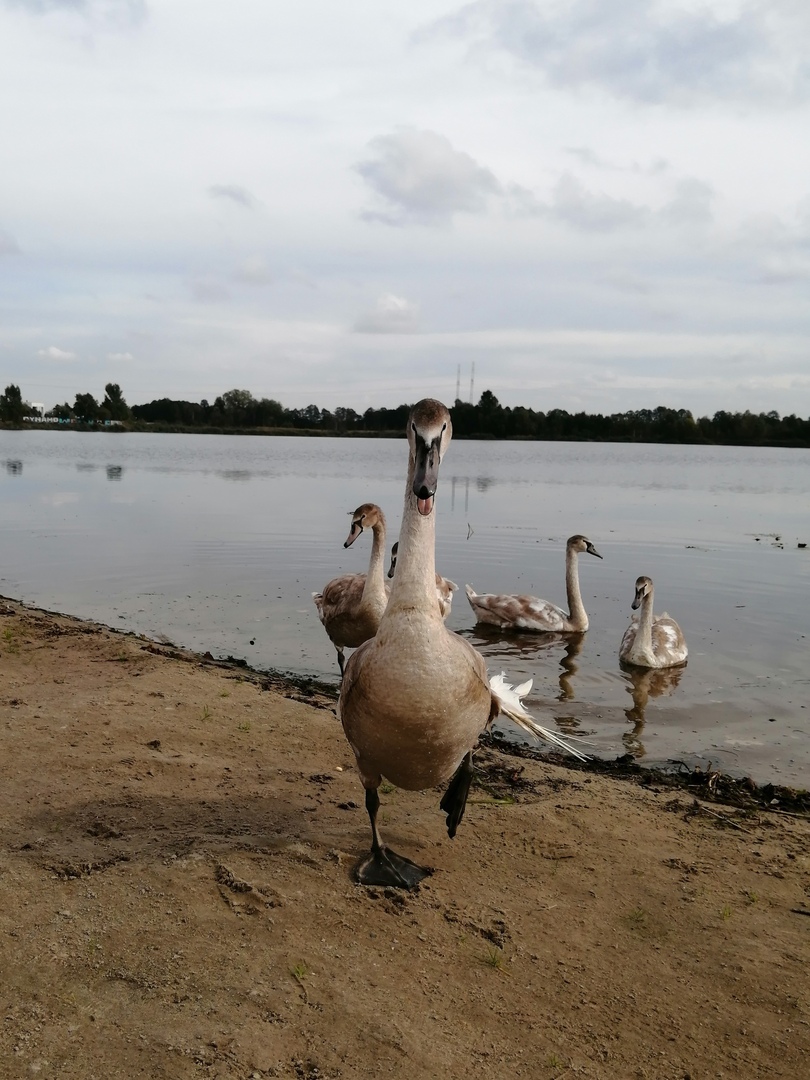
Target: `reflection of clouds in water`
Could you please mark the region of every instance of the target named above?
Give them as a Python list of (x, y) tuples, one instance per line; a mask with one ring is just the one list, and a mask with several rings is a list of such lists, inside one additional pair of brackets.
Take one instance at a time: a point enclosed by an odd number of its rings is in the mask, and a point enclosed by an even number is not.
[(7, 473), (12, 476), (21, 475), (23, 470), (23, 461), (16, 459), (8, 459), (5, 463)]
[(644, 669), (622, 664), (622, 671), (626, 684), (625, 689), (632, 697), (634, 706), (625, 710), (626, 717), (633, 725), (632, 729), (625, 732), (622, 737), (627, 753), (635, 757), (644, 757), (646, 751), (641, 739), (645, 724), (645, 710), (649, 699), (672, 694), (677, 687), (686, 669), (686, 665), (664, 669)]
[(78, 492), (55, 492), (41, 497), (41, 503), (47, 506), (58, 507), (77, 503), (81, 500)]

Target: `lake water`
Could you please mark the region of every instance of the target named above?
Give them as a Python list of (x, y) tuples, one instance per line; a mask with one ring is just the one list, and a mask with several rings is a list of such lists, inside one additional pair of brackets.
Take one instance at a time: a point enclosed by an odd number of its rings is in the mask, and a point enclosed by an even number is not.
[[(540, 722), (575, 735), (589, 753), (610, 757), (629, 752), (648, 765), (677, 760), (764, 780), (810, 787), (810, 614), (810, 548), (798, 548), (810, 540), (810, 450), (567, 443), (496, 443), (455, 441), (442, 464), (437, 503), (437, 569), (461, 585), (448, 624), (482, 650), (492, 673), (503, 669), (511, 681), (536, 680), (526, 703)], [(399, 531), (407, 453), (405, 440), (356, 440), (0, 430), (0, 494), (2, 498), (0, 593), (220, 655), (243, 657), (251, 666), (338, 681), (335, 653), (318, 620), (310, 595), (339, 573), (366, 569), (370, 546), (366, 536), (344, 551), (350, 511), (365, 500), (379, 503), (388, 515), (390, 543)], [(568, 535), (587, 534), (605, 559), (580, 556), (580, 581), (592, 628), (583, 637), (569, 640), (477, 630), (462, 587), (468, 581), (480, 592), (526, 592), (565, 606), (564, 547)], [(631, 613), (634, 581), (643, 572), (656, 582), (656, 612), (666, 609), (682, 624), (691, 652), (685, 669), (635, 676), (620, 669), (617, 648)]]

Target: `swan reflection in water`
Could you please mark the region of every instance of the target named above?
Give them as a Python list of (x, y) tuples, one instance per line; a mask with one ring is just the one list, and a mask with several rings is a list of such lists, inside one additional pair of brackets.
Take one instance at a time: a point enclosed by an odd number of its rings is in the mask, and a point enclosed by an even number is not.
[[(518, 631), (508, 632), (479, 623), (474, 630), (460, 630), (461, 636), (466, 636), (472, 645), (483, 653), (493, 668), (502, 663), (513, 672), (537, 678), (534, 661), (541, 654), (553, 655), (562, 652), (559, 658), (560, 671), (558, 675), (559, 692), (554, 699), (561, 702), (574, 700), (576, 696), (572, 681), (579, 669), (577, 659), (582, 651), (585, 639), (585, 633), (548, 633), (538, 636)], [(525, 664), (515, 665), (515, 658), (525, 660)]]
[(625, 689), (632, 696), (633, 706), (624, 710), (627, 719), (634, 726), (623, 734), (622, 740), (628, 753), (637, 758), (645, 756), (646, 751), (641, 739), (645, 724), (645, 712), (649, 699), (672, 694), (677, 687), (686, 669), (684, 666), (659, 669), (646, 669), (621, 663), (622, 672), (628, 684)]

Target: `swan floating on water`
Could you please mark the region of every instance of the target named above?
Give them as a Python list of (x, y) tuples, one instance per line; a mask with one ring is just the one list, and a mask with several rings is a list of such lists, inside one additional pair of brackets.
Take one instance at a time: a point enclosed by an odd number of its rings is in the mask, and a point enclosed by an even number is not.
[(383, 512), (375, 503), (365, 503), (353, 512), (350, 532), (344, 544), (346, 549), (368, 528), (372, 528), (373, 538), (367, 574), (353, 573), (345, 574), (331, 580), (320, 593), (312, 593), (319, 617), (336, 649), (342, 678), (345, 665), (344, 648), (357, 648), (375, 634), (388, 599), (388, 587), (384, 578), (384, 556), (386, 545), (386, 524)]
[(602, 558), (592, 543), (584, 536), (577, 534), (569, 538), (566, 545), (566, 589), (569, 608), (569, 614), (550, 602), (527, 595), (499, 594), (476, 594), (470, 585), (465, 586), (467, 597), (478, 622), (497, 626), (502, 629), (530, 630), (548, 633), (561, 632), (583, 632), (588, 629), (589, 621), (582, 601), (578, 573), (578, 554), (584, 552)]
[[(452, 609), (453, 593), (459, 588), (456, 583), (444, 577), (437, 572), (435, 576), (436, 584), (436, 594), (442, 619), (446, 621)], [(394, 576), (398, 555), (398, 541), (393, 544), (391, 551), (391, 561), (387, 576), (390, 580)]]
[(635, 594), (632, 606), (633, 610), (641, 609), (638, 615), (634, 616), (623, 636), (619, 651), (620, 660), (628, 664), (646, 668), (665, 668), (677, 666), (686, 662), (688, 651), (684, 636), (677, 622), (665, 612), (656, 618), (653, 614), (654, 594), (653, 581), (647, 576), (639, 576), (635, 584)]
[[(409, 461), (396, 575), (376, 635), (358, 648), (347, 661), (337, 711), (357, 761), (372, 833), (371, 852), (356, 870), (360, 884), (414, 888), (430, 871), (384, 846), (376, 823), (380, 802), (378, 792), (383, 776), (400, 788), (419, 791), (450, 782), (439, 806), (447, 815), (448, 835), (453, 837), (463, 816), (472, 777), (472, 752), (479, 736), (502, 711), (535, 735), (552, 735), (533, 722), (502, 677), (490, 685), (483, 657), (469, 643), (445, 627), (436, 601), (434, 504), (440, 465), (451, 441), (452, 421), (444, 404), (426, 398), (413, 407), (408, 422)], [(583, 757), (555, 735), (553, 740)]]

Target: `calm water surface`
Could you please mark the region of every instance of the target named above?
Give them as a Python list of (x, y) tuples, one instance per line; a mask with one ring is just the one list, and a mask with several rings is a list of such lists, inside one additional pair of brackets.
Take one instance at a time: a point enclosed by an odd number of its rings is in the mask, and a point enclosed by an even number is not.
[[(677, 759), (782, 783), (810, 785), (808, 674), (810, 551), (797, 546), (810, 540), (810, 451), (682, 446), (454, 442), (443, 464), (437, 501), (437, 569), (461, 585), (448, 625), (482, 649), (492, 672), (504, 670), (513, 681), (535, 678), (527, 703), (539, 721), (581, 738), (587, 751), (611, 757), (628, 751), (650, 765)], [(344, 551), (349, 512), (363, 501), (377, 501), (387, 513), (391, 541), (399, 530), (407, 452), (404, 440), (383, 441), (3, 430), (0, 434), (0, 493), (2, 498), (0, 588), (5, 595), (220, 654), (244, 657), (250, 665), (337, 680), (336, 655), (318, 620), (310, 595), (338, 573), (366, 569), (370, 547), (365, 538)], [(462, 586), (468, 581), (480, 592), (527, 592), (564, 605), (564, 544), (575, 531), (588, 535), (605, 559), (580, 556), (580, 581), (592, 628), (582, 638), (549, 640), (543, 636), (490, 633), (475, 628)], [(657, 612), (667, 608), (683, 627), (691, 651), (686, 669), (632, 676), (618, 666), (618, 646), (629, 619), (635, 578), (643, 572), (655, 579)]]

